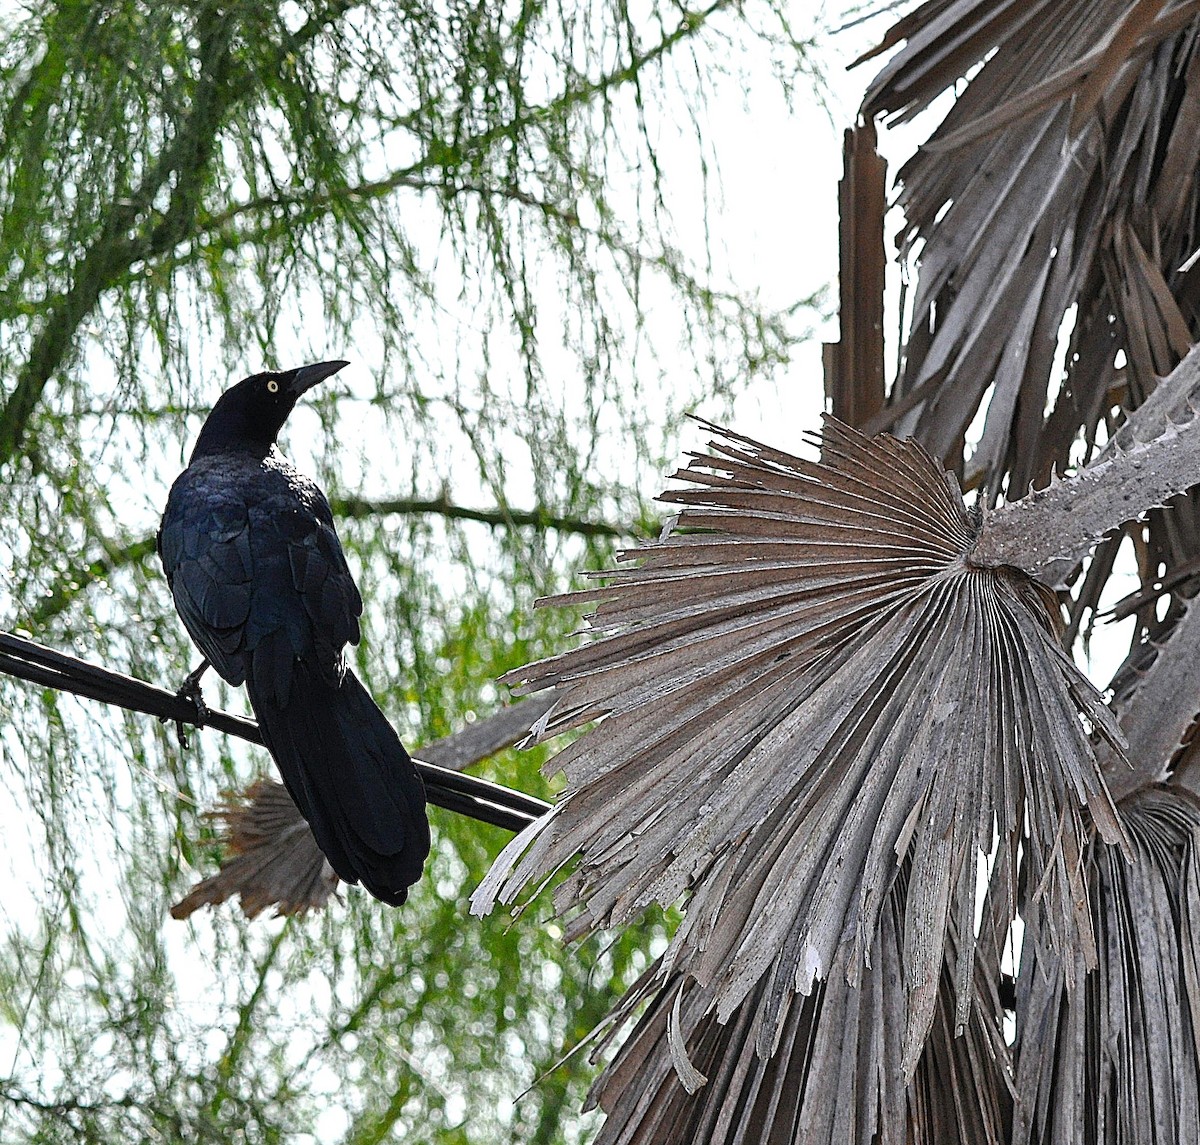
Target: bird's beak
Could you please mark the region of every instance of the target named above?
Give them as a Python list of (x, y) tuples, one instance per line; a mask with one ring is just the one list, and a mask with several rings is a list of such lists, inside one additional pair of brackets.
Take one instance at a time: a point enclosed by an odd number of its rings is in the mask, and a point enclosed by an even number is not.
[(349, 363), (343, 359), (302, 366), (284, 377), (283, 381), (287, 392), (297, 397), (342, 369)]

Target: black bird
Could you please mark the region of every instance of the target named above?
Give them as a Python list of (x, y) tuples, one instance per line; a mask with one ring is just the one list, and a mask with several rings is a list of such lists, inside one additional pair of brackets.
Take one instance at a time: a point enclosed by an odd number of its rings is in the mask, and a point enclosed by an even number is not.
[(358, 882), (383, 902), (399, 906), (420, 874), (431, 844), (422, 782), (393, 728), (346, 663), (344, 647), (359, 640), (362, 603), (336, 534), (329, 503), (317, 485), (294, 468), (276, 447), (276, 436), (301, 395), (348, 364), (334, 360), (283, 372), (263, 372), (235, 384), (221, 396), (204, 424), (186, 469), (173, 483), (158, 535), (158, 549), (179, 615), (207, 661), (189, 679), (192, 689), (209, 663), (231, 684), (245, 684), (266, 744), (292, 796), (337, 875), (348, 883)]

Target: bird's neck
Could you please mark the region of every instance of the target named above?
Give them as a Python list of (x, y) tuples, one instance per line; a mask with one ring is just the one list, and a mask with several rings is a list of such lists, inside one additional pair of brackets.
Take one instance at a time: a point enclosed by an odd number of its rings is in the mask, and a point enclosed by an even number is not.
[(194, 447), (191, 457), (192, 461), (208, 456), (227, 454), (243, 457), (249, 456), (261, 460), (269, 456), (276, 448), (274, 436), (269, 437), (243, 433), (231, 434), (219, 425), (214, 427), (209, 420), (203, 427)]

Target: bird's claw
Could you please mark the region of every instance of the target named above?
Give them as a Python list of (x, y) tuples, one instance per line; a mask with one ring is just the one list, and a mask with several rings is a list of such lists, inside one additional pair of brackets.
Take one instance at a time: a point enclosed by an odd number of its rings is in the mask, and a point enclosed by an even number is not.
[[(204, 727), (212, 713), (203, 698), (200, 680), (209, 665), (206, 660), (195, 670), (188, 675), (176, 693), (179, 698), (190, 701), (195, 709), (194, 718), (189, 721), (195, 728)], [(181, 748), (186, 751), (191, 745), (182, 719), (177, 719), (175, 723)]]

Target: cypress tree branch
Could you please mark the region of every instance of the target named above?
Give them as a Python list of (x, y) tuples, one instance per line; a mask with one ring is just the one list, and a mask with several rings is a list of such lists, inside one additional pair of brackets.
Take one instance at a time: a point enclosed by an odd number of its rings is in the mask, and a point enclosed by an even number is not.
[(59, 1117), (67, 1117), (73, 1114), (93, 1114), (97, 1112), (115, 1108), (130, 1108), (142, 1104), (140, 1099), (131, 1094), (95, 1102), (84, 1102), (74, 1098), (68, 1098), (57, 1101), (45, 1101), (5, 1083), (0, 1083), (0, 1101), (6, 1102), (27, 1107), (40, 1113), (53, 1115)]
[(632, 538), (635, 530), (606, 522), (555, 514), (543, 508), (518, 510), (501, 507), (486, 509), (471, 508), (453, 503), (445, 496), (432, 499), (411, 499), (403, 498), (378, 500), (350, 497), (331, 499), (331, 506), (335, 515), (358, 519), (380, 515), (436, 515), (451, 519), (475, 521), (495, 527), (531, 527), (590, 537)]
[[(206, 36), (201, 53), (201, 76), (190, 115), (133, 196), (112, 210), (96, 239), (79, 261), (69, 289), (48, 310), (47, 318), (10, 396), (0, 411), (0, 465), (8, 462), (21, 447), (25, 432), (50, 377), (63, 361), (81, 323), (93, 311), (103, 293), (138, 261), (170, 246), (172, 238), (185, 232), (195, 214), (200, 186), (214, 149), (216, 129), (238, 91), (229, 83), (232, 36), (229, 16), (212, 23), (212, 11), (203, 11), (198, 22), (198, 32)], [(138, 219), (149, 213), (153, 202), (173, 174), (179, 175), (167, 208), (156, 225), (140, 234), (132, 233)]]
[[(402, 498), (378, 500), (350, 497), (332, 499), (331, 506), (336, 516), (357, 519), (387, 515), (435, 515), (454, 520), (474, 521), (495, 528), (532, 528), (592, 538), (603, 537), (632, 539), (638, 534), (635, 528), (554, 513), (542, 508), (516, 510), (499, 507), (484, 509), (458, 505), (443, 496), (435, 499), (410, 499)], [(76, 597), (96, 582), (107, 578), (122, 568), (143, 562), (155, 553), (154, 536), (122, 544), (100, 541), (104, 554), (58, 578), (23, 621), (24, 626), (34, 631), (41, 630), (51, 620), (65, 611)]]
[(48, 621), (65, 611), (76, 597), (97, 581), (106, 579), (119, 569), (142, 562), (155, 553), (155, 541), (153, 536), (122, 545), (114, 545), (102, 540), (101, 544), (105, 554), (57, 579), (49, 591), (28, 615), (27, 626), (34, 630), (42, 629)]
[[(500, 194), (553, 215), (555, 207), (515, 187), (490, 187), (429, 178), (428, 173), (446, 170), (451, 159), (469, 168), (468, 160), (486, 151), (491, 145), (535, 124), (560, 118), (562, 113), (637, 80), (644, 67), (669, 55), (680, 43), (692, 37), (717, 14), (733, 5), (732, 0), (715, 0), (702, 10), (684, 13), (678, 25), (645, 51), (636, 54), (625, 64), (588, 81), (568, 87), (547, 103), (528, 107), (515, 119), (450, 143), (441, 139), (429, 141), (426, 153), (410, 165), (380, 179), (337, 190), (336, 197), (378, 198), (400, 187), (454, 194), (464, 191), (480, 194)], [(321, 214), (335, 203), (335, 195), (306, 192), (301, 196), (261, 196), (231, 208), (209, 219), (202, 229), (217, 232), (241, 215), (291, 204), (317, 208)], [(563, 220), (577, 224), (578, 220), (567, 213)]]
[[(202, 41), (200, 79), (189, 116), (134, 193), (113, 208), (98, 236), (78, 262), (70, 287), (47, 308), (47, 317), (8, 398), (0, 409), (0, 466), (10, 461), (21, 448), (28, 425), (48, 383), (70, 352), (79, 328), (105, 293), (126, 278), (138, 264), (162, 256), (195, 235), (201, 194), (222, 124), (232, 107), (252, 93), (257, 77), (254, 69), (239, 66), (231, 54), (237, 31), (233, 15), (204, 8), (197, 23)], [(515, 119), (456, 143), (449, 153), (444, 142), (434, 140), (426, 154), (408, 168), (359, 191), (371, 197), (403, 185), (428, 186), (420, 173), (444, 169), (451, 154), (462, 164), (504, 138), (636, 80), (644, 67), (662, 58), (692, 36), (716, 14), (731, 5), (731, 0), (716, 0), (701, 11), (685, 13), (676, 27), (644, 51), (634, 54), (627, 63), (595, 79), (569, 87), (548, 104), (529, 108)], [(309, 19), (303, 28), (277, 45), (277, 65), (350, 9), (354, 3), (340, 3)], [(499, 192), (571, 222), (571, 216), (514, 188)], [(152, 224), (139, 226), (139, 220), (154, 219), (153, 203), (167, 186), (172, 186), (168, 207)], [(219, 230), (232, 214), (228, 211), (207, 223), (206, 230)], [(331, 196), (314, 204), (318, 213), (327, 213), (334, 201)], [(240, 209), (251, 210), (267, 202), (258, 199)], [(498, 193), (490, 189), (472, 187), (465, 190)]]
[[(254, 68), (236, 66), (232, 53), (238, 32), (233, 14), (208, 5), (200, 10), (196, 30), (201, 40), (199, 80), (189, 113), (160, 157), (132, 195), (115, 204), (99, 234), (78, 263), (68, 290), (46, 308), (47, 317), (7, 400), (0, 409), (0, 467), (10, 461), (21, 448), (29, 422), (51, 377), (67, 357), (81, 323), (93, 312), (102, 295), (125, 277), (136, 264), (162, 255), (184, 240), (193, 228), (205, 179), (217, 144), (219, 128), (233, 106), (250, 94), (259, 75)], [(287, 56), (354, 5), (337, 3), (276, 46), (275, 63), (278, 67)], [(152, 207), (164, 188), (172, 187), (167, 207), (157, 216)], [(139, 220), (155, 220), (137, 229)]]

